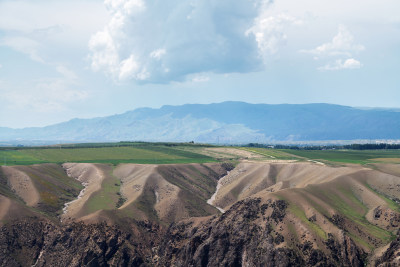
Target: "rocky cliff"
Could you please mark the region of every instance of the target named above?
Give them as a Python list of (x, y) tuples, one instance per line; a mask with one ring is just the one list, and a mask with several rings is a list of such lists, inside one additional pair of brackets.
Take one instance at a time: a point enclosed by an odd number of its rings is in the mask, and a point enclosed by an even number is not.
[[(0, 233), (0, 266), (124, 266), (146, 266), (151, 262), (152, 254), (152, 246), (158, 243), (160, 239), (160, 230), (159, 226), (149, 223), (132, 221), (123, 228), (116, 226), (110, 226), (103, 223), (96, 224), (73, 223), (66, 225), (62, 225), (46, 220), (37, 220), (31, 219), (15, 221), (1, 228)], [(123, 229), (130, 228), (129, 232)]]

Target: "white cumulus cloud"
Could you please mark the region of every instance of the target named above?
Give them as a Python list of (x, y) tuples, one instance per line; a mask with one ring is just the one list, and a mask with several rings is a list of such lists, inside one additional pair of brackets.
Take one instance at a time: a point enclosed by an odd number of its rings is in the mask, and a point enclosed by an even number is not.
[(359, 52), (364, 50), (365, 48), (363, 45), (355, 43), (354, 36), (350, 32), (344, 25), (340, 25), (337, 33), (330, 42), (325, 43), (311, 50), (301, 50), (302, 52), (307, 53), (313, 54), (317, 56), (335, 56), (339, 55), (350, 56), (354, 52)]
[(321, 70), (332, 70), (351, 69), (358, 69), (362, 67), (362, 66), (361, 62), (353, 58), (348, 58), (350, 59), (343, 60), (339, 59), (337, 60), (332, 64), (328, 64), (324, 66), (319, 68)]
[(92, 36), (89, 42), (89, 56), (93, 70), (104, 72), (116, 81), (133, 80), (145, 83), (167, 83), (173, 81), (182, 81), (189, 78), (188, 76), (200, 73), (221, 73), (244, 72), (259, 70), (263, 65), (263, 58), (259, 56), (266, 51), (275, 52), (281, 41), (285, 36), (280, 31), (281, 24), (293, 23), (292, 18), (281, 16), (265, 21), (260, 17), (271, 0), (195, 0), (189, 1), (171, 0), (167, 1), (143, 0), (104, 0), (111, 17), (107, 25)]
[(347, 28), (343, 25), (339, 25), (338, 32), (331, 41), (318, 46), (311, 50), (300, 50), (300, 52), (314, 55), (314, 60), (326, 60), (327, 58), (328, 63), (318, 68), (318, 70), (332, 70), (353, 69), (357, 69), (362, 67), (362, 63), (356, 59), (352, 58), (354, 53), (358, 53), (366, 49), (364, 46), (356, 43), (354, 37)]
[(254, 25), (245, 33), (248, 35), (253, 34), (257, 42), (260, 54), (264, 58), (270, 54), (276, 54), (280, 47), (286, 43), (287, 37), (285, 30), (288, 26), (300, 25), (304, 22), (292, 16), (283, 13), (275, 16), (271, 16), (266, 12), (262, 12), (255, 20)]

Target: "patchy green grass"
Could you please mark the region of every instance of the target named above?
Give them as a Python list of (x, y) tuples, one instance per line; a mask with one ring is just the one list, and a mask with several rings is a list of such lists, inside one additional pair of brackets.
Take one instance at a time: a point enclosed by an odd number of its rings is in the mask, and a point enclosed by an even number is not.
[(89, 214), (95, 212), (99, 210), (112, 210), (116, 209), (120, 198), (120, 188), (121, 184), (120, 180), (113, 176), (111, 172), (104, 178), (100, 191), (94, 192), (85, 204), (86, 212)]
[(319, 227), (319, 225), (309, 221), (304, 212), (300, 207), (293, 203), (290, 203), (289, 206), (289, 211), (302, 221), (303, 223), (307, 225), (309, 229), (310, 229), (315, 233), (321, 238), (324, 240), (327, 240), (327, 235), (323, 229)]
[(364, 183), (365, 186), (371, 191), (376, 194), (387, 203), (389, 208), (394, 211), (396, 211), (400, 213), (400, 205), (396, 203), (396, 202), (392, 200), (385, 195), (379, 192), (373, 188), (367, 183)]
[[(324, 193), (330, 201), (329, 200), (329, 204), (335, 208), (339, 212), (344, 216), (360, 226), (370, 235), (376, 238), (381, 240), (385, 243), (389, 242), (392, 237), (391, 233), (372, 224), (365, 218), (366, 213), (368, 212), (368, 208), (356, 197), (350, 188), (345, 188), (341, 187), (343, 188), (339, 188), (339, 192), (343, 195), (341, 196), (332, 192), (324, 192)], [(352, 234), (357, 235), (357, 232)], [(365, 242), (369, 242), (365, 240)]]
[[(365, 217), (368, 209), (355, 195), (350, 188), (344, 187), (338, 187), (325, 189), (320, 186), (310, 186), (306, 188), (306, 192), (315, 196), (325, 202), (329, 206), (333, 208), (337, 213), (346, 218), (348, 223), (354, 224), (354, 227), (346, 226), (345, 225), (346, 231), (353, 239), (357, 243), (371, 249), (375, 247), (374, 245), (368, 237), (369, 236), (382, 241), (383, 245), (389, 242), (393, 239), (393, 234), (370, 223)], [(320, 237), (326, 239), (326, 235), (322, 229), (315, 223), (309, 221), (301, 207), (292, 202), (287, 200), (278, 193), (276, 195), (280, 199), (288, 201), (289, 205), (289, 211), (303, 222)], [(305, 200), (320, 213), (329, 219), (331, 216), (326, 209), (311, 200), (308, 196)], [(303, 197), (307, 195), (304, 191), (302, 194), (302, 190), (297, 190)], [(358, 231), (364, 232), (367, 235), (362, 237)]]
[(35, 148), (12, 150), (0, 150), (0, 159), (3, 159), (3, 164), (10, 165), (28, 165), (44, 163), (86, 162), (95, 163), (110, 163), (116, 165), (120, 163), (160, 164), (185, 163), (196, 163), (215, 162), (214, 158), (203, 155), (190, 151), (179, 150), (177, 146), (147, 145), (135, 146), (109, 147), (72, 148)]

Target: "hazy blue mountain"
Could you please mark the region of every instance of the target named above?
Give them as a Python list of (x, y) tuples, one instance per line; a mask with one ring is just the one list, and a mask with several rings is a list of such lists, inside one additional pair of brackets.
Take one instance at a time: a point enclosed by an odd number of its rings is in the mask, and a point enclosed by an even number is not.
[(20, 140), (71, 141), (112, 141), (129, 140), (152, 141), (191, 141), (217, 143), (235, 143), (285, 141), (380, 139), (400, 139), (400, 114), (399, 110), (359, 108), (328, 104), (282, 104), (278, 105), (258, 104), (250, 104), (242, 102), (224, 102), (215, 104), (190, 104), (178, 106), (164, 106), (159, 109), (142, 108), (120, 114), (107, 117), (88, 119), (74, 119), (66, 122), (44, 127), (18, 129), (0, 128), (0, 141)]

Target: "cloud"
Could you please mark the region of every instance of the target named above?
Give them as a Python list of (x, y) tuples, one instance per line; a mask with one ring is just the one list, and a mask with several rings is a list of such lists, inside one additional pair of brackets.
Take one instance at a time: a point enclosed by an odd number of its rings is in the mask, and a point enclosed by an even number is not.
[[(164, 1), (120, 0), (105, 0), (104, 2), (111, 16), (110, 20), (104, 29), (92, 35), (88, 45), (90, 50), (89, 57), (92, 69), (106, 73), (116, 81), (135, 80), (144, 83), (167, 83), (173, 81), (184, 81), (191, 75), (198, 73), (219, 73), (248, 72), (260, 70), (263, 65), (263, 60), (258, 50), (275, 52), (284, 36), (279, 25), (293, 22), (291, 18), (282, 16), (268, 19), (273, 25), (259, 17), (268, 6), (269, 0), (204, 0), (183, 1), (177, 0)], [(263, 37), (256, 38), (264, 33)], [(274, 39), (278, 40), (275, 45)]]
[(325, 43), (311, 50), (300, 50), (304, 53), (309, 53), (318, 56), (350, 56), (354, 52), (361, 52), (366, 48), (360, 44), (356, 44), (353, 36), (344, 25), (340, 25), (336, 36), (334, 36), (331, 42)]
[(245, 33), (248, 35), (253, 34), (257, 42), (260, 54), (264, 58), (270, 54), (276, 54), (280, 47), (286, 43), (287, 37), (285, 30), (288, 26), (300, 25), (304, 22), (296, 18), (283, 13), (275, 16), (271, 16), (266, 12), (262, 12), (255, 20), (254, 25)]
[(0, 40), (0, 45), (10, 47), (16, 51), (29, 55), (30, 58), (35, 61), (43, 63), (45, 61), (39, 56), (38, 52), (40, 45), (37, 41), (31, 39), (23, 36), (7, 36)]
[(44, 79), (29, 81), (22, 81), (18, 84), (14, 83), (12, 87), (7, 84), (0, 87), (0, 90), (3, 97), (4, 103), (10, 110), (29, 110), (32, 112), (46, 113), (47, 112), (60, 112), (67, 109), (68, 105), (75, 102), (83, 101), (89, 97), (89, 93), (85, 90), (73, 89), (71, 84), (68, 80), (61, 78), (48, 78)]
[[(364, 46), (356, 43), (353, 36), (344, 25), (339, 25), (338, 32), (333, 38), (331, 42), (325, 43), (311, 50), (300, 50), (301, 53), (305, 53), (314, 55), (314, 60), (321, 60), (328, 59), (328, 63), (323, 66), (319, 67), (318, 66), (318, 70), (331, 70), (354, 69), (358, 69), (362, 67), (361, 62), (353, 58), (352, 58), (354, 53), (358, 53), (366, 49)], [(336, 58), (334, 62), (332, 58)]]
[(102, 3), (98, 1), (61, 0), (55, 1), (43, 0), (39, 1), (21, 0), (0, 0), (0, 29), (5, 34), (18, 32), (41, 42), (52, 42), (64, 45), (80, 46), (82, 49), (87, 47), (88, 36), (99, 29), (108, 19), (108, 15)]
[(192, 82), (199, 83), (204, 82), (208, 82), (210, 79), (210, 77), (202, 75), (198, 75), (200, 76), (195, 76), (192, 80)]
[(336, 60), (334, 64), (328, 64), (324, 66), (319, 68), (319, 70), (333, 70), (352, 69), (358, 69), (362, 67), (362, 66), (361, 62), (353, 58), (349, 58), (344, 61), (340, 59)]

